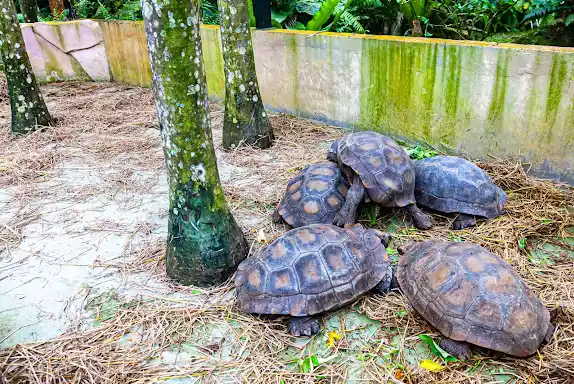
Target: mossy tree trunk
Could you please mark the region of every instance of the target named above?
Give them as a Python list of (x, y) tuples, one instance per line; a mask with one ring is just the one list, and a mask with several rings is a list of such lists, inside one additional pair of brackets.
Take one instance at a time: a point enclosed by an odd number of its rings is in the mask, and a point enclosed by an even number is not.
[(210, 127), (205, 70), (202, 58), (202, 47), (200, 33), (200, 2), (196, 0), (179, 1), (167, 0), (143, 0), (143, 13), (152, 73), (156, 107), (163, 143), (169, 182), (169, 198), (168, 241), (166, 261), (168, 275), (180, 283), (207, 286), (223, 282), (233, 273), (248, 251), (246, 240), (229, 209), (220, 183)]
[(249, 12), (247, 0), (218, 0), (221, 14), (221, 36), (223, 52), (225, 81), (226, 87), (224, 124), (223, 129), (223, 148), (231, 148), (244, 144), (267, 148), (272, 145), (274, 138), (272, 128), (263, 105), (258, 85), (249, 24)]
[(0, 0), (1, 9), (0, 20), (0, 52), (8, 85), (12, 116), (11, 126), (14, 134), (24, 134), (34, 130), (39, 126), (52, 125), (52, 119), (41, 94), (34, 75), (24, 43), (13, 0)]
[(38, 9), (37, 0), (20, 0), (20, 5), (23, 17), (26, 23), (33, 23), (38, 22)]

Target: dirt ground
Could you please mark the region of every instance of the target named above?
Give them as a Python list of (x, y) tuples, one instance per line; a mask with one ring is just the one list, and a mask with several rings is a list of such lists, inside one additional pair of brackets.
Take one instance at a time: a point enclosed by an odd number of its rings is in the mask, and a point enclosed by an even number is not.
[[(324, 331), (312, 339), (293, 339), (286, 333), (284, 319), (255, 318), (236, 310), (232, 283), (209, 290), (173, 285), (165, 275), (163, 257), (167, 225), (167, 183), (151, 91), (124, 85), (68, 82), (41, 87), (58, 126), (15, 139), (9, 132), (10, 106), (3, 102), (0, 108), (0, 342), (0, 371), (10, 383), (137, 383), (160, 382), (179, 383), (262, 382), (266, 383), (341, 382), (450, 383), (454, 382), (501, 383), (574, 383), (574, 246), (571, 229), (574, 224), (573, 189), (527, 177), (519, 166), (499, 161), (482, 165), (509, 194), (509, 214), (466, 231), (454, 232), (448, 228), (452, 218), (434, 216), (437, 227), (426, 234), (413, 230), (402, 212), (363, 213), (362, 222), (393, 232), (396, 237), (388, 252), (394, 257), (399, 244), (436, 235), (447, 240), (471, 240), (487, 247), (512, 264), (550, 308), (558, 329), (552, 341), (528, 360), (497, 356), (476, 349), (472, 361), (445, 363), (418, 336), (424, 333), (436, 338), (438, 334), (412, 310), (404, 297), (394, 293), (387, 296), (369, 295), (349, 307), (324, 317)], [(249, 148), (221, 151), (222, 106), (214, 102), (210, 108), (220, 176), (231, 208), (249, 240), (252, 254), (287, 229), (271, 223), (270, 216), (289, 179), (308, 163), (323, 159), (331, 140), (344, 134), (343, 130), (284, 115), (271, 115), (278, 141), (269, 151)], [(441, 365), (441, 372), (430, 372), (419, 366), (422, 359), (431, 359)]]

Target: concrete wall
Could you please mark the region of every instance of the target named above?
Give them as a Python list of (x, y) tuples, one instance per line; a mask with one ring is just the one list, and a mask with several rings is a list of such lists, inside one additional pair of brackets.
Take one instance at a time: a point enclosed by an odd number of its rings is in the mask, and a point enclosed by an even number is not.
[[(476, 158), (520, 156), (532, 165), (531, 171), (537, 175), (574, 183), (574, 48), (542, 47), (430, 39), (306, 32), (305, 31), (255, 31), (253, 36), (259, 82), (264, 102), (269, 109), (293, 113), (347, 127), (375, 130), (413, 142), (422, 142)], [(101, 72), (109, 71), (111, 79), (143, 86), (151, 85), (144, 30), (141, 22), (106, 22), (100, 22), (107, 53), (107, 61)], [(209, 92), (212, 97), (222, 98), (224, 94), (224, 78), (218, 27), (206, 26), (202, 29), (203, 45)]]

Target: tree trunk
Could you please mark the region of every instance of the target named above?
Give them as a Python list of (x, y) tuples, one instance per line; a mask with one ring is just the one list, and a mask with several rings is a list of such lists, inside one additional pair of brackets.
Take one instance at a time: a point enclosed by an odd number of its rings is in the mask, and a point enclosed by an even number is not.
[(64, 0), (49, 0), (49, 4), (52, 15), (53, 15), (57, 17), (61, 15), (65, 8), (64, 4)]
[(223, 130), (223, 148), (230, 148), (244, 144), (267, 148), (272, 145), (274, 138), (272, 128), (262, 102), (257, 80), (249, 23), (249, 14), (247, 0), (220, 0), (219, 4), (221, 15), (221, 35), (224, 63), (224, 72), (226, 81), (225, 112)]
[(0, 51), (8, 86), (12, 115), (12, 131), (16, 134), (24, 134), (34, 130), (39, 126), (52, 125), (52, 119), (41, 94), (34, 75), (24, 43), (13, 0), (0, 0), (2, 11), (0, 18)]
[(210, 127), (205, 70), (202, 58), (202, 47), (200, 33), (200, 5), (198, 0), (179, 1), (161, 0), (143, 0), (143, 13), (152, 73), (156, 107), (163, 144), (169, 183), (169, 197), (168, 242), (166, 256), (167, 274), (182, 284), (206, 286), (222, 283), (232, 274), (248, 252), (247, 242), (229, 209), (220, 183)]
[(38, 9), (37, 0), (20, 0), (20, 5), (23, 17), (26, 23), (34, 23), (38, 22)]

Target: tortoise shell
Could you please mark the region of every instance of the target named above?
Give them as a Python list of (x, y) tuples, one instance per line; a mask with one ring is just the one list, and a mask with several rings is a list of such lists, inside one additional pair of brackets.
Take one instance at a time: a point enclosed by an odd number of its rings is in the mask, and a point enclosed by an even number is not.
[(403, 207), (415, 203), (414, 191), (415, 183), (415, 175), (412, 162), (406, 151), (390, 138), (375, 132), (366, 131), (353, 133), (340, 140), (337, 151), (337, 159), (348, 177), (351, 178), (353, 172), (358, 174), (371, 200), (386, 207)]
[(519, 357), (529, 356), (535, 352), (543, 340), (550, 324), (549, 312), (542, 303), (512, 267), (496, 255), (477, 245), (466, 242), (442, 242), (438, 240), (428, 240), (408, 247), (399, 261), (397, 272), (397, 279), (401, 289), (418, 313), (445, 336), (453, 340), (466, 342)]
[(415, 196), (417, 203), (437, 211), (448, 213), (461, 213), (489, 218), (495, 218), (502, 214), (507, 197), (504, 191), (495, 185), (486, 172), (470, 161), (458, 157), (448, 156), (437, 156), (414, 162), (416, 184), (415, 189)]
[(324, 224), (314, 224), (290, 230), (262, 249), (258, 255), (246, 259), (239, 265), (235, 281), (238, 303), (241, 310), (248, 313), (289, 315), (299, 317), (312, 315), (342, 307), (373, 288), (386, 277), (390, 281), (391, 274), (390, 263), (383, 244), (372, 230), (368, 230), (358, 224), (345, 228)]
[(324, 161), (309, 166), (302, 170), (288, 183), (285, 194), (278, 207), (278, 212), (285, 221), (293, 227), (298, 227), (316, 223), (332, 224), (334, 216), (341, 208), (345, 202), (348, 189), (348, 184), (337, 164), (329, 161)]

